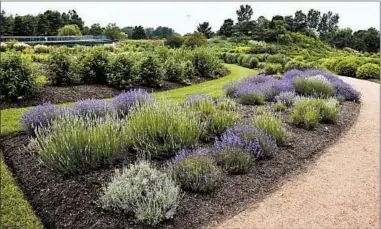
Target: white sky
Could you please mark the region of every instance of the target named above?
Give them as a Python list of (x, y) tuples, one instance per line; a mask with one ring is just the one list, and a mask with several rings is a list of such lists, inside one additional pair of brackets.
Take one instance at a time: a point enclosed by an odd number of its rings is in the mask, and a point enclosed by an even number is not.
[(224, 19), (231, 18), (236, 21), (236, 11), (240, 4), (248, 4), (252, 6), (254, 13), (253, 18), (256, 19), (260, 16), (264, 16), (269, 19), (274, 15), (278, 14), (283, 16), (293, 14), (296, 10), (301, 10), (306, 14), (311, 7), (322, 12), (332, 11), (340, 16), (339, 24), (340, 28), (349, 27), (354, 30), (365, 29), (372, 27), (379, 29), (380, 17), (380, 2), (250, 2), (241, 3), (237, 2), (107, 2), (23, 2), (2, 2), (0, 7), (8, 13), (21, 15), (41, 13), (48, 9), (66, 12), (71, 9), (75, 9), (79, 15), (85, 21), (85, 25), (90, 26), (94, 23), (99, 23), (104, 26), (111, 22), (115, 23), (120, 27), (140, 25), (147, 27), (167, 26), (172, 28), (177, 32), (183, 34), (194, 31), (198, 23), (208, 21), (212, 27), (213, 32), (218, 30)]

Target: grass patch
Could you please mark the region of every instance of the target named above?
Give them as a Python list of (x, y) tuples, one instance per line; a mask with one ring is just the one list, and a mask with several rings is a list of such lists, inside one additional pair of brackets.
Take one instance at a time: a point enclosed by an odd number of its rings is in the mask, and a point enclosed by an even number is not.
[[(223, 95), (222, 86), (232, 80), (240, 80), (250, 75), (256, 74), (257, 72), (251, 69), (244, 68), (236, 65), (227, 64), (225, 65), (231, 73), (227, 76), (214, 80), (209, 81), (202, 83), (189, 86), (168, 91), (160, 92), (154, 94), (160, 99), (172, 99), (180, 101), (185, 99), (188, 95), (197, 92), (210, 95), (214, 97)], [(31, 107), (24, 108), (16, 108), (6, 109), (1, 111), (1, 128), (0, 133), (5, 133), (17, 131), (19, 130), (19, 121), (23, 113)], [(60, 104), (60, 106), (73, 106), (74, 103), (63, 103), (65, 104)], [(106, 99), (107, 101), (111, 101), (111, 97), (110, 99)]]
[(33, 211), (28, 202), (24, 199), (23, 194), (16, 184), (9, 171), (8, 170), (6, 165), (0, 155), (1, 186), (1, 228), (17, 228), (34, 229), (43, 228), (39, 219), (35, 215)]

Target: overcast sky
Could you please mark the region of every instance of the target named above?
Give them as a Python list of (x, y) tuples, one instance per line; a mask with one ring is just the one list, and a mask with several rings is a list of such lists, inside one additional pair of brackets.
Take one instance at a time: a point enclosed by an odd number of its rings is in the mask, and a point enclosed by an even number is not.
[(75, 9), (85, 22), (85, 25), (90, 26), (94, 23), (100, 23), (103, 27), (112, 21), (121, 27), (140, 25), (147, 27), (167, 26), (172, 28), (177, 32), (183, 34), (194, 31), (198, 23), (208, 21), (214, 31), (218, 30), (224, 19), (229, 18), (236, 20), (236, 11), (240, 4), (248, 4), (252, 6), (254, 13), (253, 18), (256, 19), (260, 16), (264, 16), (269, 19), (274, 15), (278, 14), (283, 16), (293, 14), (296, 10), (301, 10), (306, 13), (312, 8), (316, 9), (322, 12), (332, 11), (339, 14), (340, 18), (339, 23), (339, 27), (349, 27), (355, 30), (373, 27), (379, 29), (380, 17), (380, 2), (374, 2), (281, 2), (254, 2), (250, 3), (228, 2), (160, 2), (111, 2), (107, 3), (101, 2), (29, 2), (25, 3), (17, 2), (2, 2), (0, 7), (8, 13), (21, 15), (41, 13), (48, 9), (66, 12), (71, 9)]

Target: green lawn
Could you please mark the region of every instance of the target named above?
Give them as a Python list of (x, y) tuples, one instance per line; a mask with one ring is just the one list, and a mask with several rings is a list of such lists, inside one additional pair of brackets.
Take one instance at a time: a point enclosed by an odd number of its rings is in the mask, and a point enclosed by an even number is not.
[(23, 197), (23, 193), (21, 191), (17, 186), (15, 182), (2, 159), (0, 154), (0, 161), (1, 183), (1, 205), (0, 209), (1, 219), (1, 223), (0, 228), (15, 228), (34, 229), (43, 228), (41, 223), (34, 213), (29, 204)]
[[(189, 94), (197, 92), (202, 93), (206, 93), (213, 96), (219, 96), (223, 94), (222, 87), (223, 85), (231, 80), (239, 80), (253, 74), (257, 73), (256, 71), (246, 68), (235, 65), (226, 64), (226, 67), (232, 72), (229, 75), (215, 80), (209, 81), (202, 83), (189, 86), (168, 91), (160, 92), (156, 93), (157, 96), (162, 99), (171, 99), (180, 100), (185, 98)], [(31, 107), (24, 108), (16, 108), (6, 109), (1, 112), (1, 133), (13, 132), (19, 130), (19, 121), (23, 113)], [(67, 106), (72, 106), (74, 103), (66, 103), (60, 105)]]

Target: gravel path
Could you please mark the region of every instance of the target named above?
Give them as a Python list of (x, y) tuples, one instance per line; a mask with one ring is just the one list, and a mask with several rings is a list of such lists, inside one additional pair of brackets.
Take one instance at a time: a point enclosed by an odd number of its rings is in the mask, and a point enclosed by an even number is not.
[(277, 228), (380, 228), (379, 218), (380, 176), (380, 85), (375, 83), (352, 78), (342, 77), (345, 81), (349, 83), (362, 93), (362, 107), (357, 121), (344, 137), (332, 146), (309, 168), (307, 172), (294, 177), (261, 203), (254, 204), (244, 211), (219, 225), (218, 228), (230, 229)]

